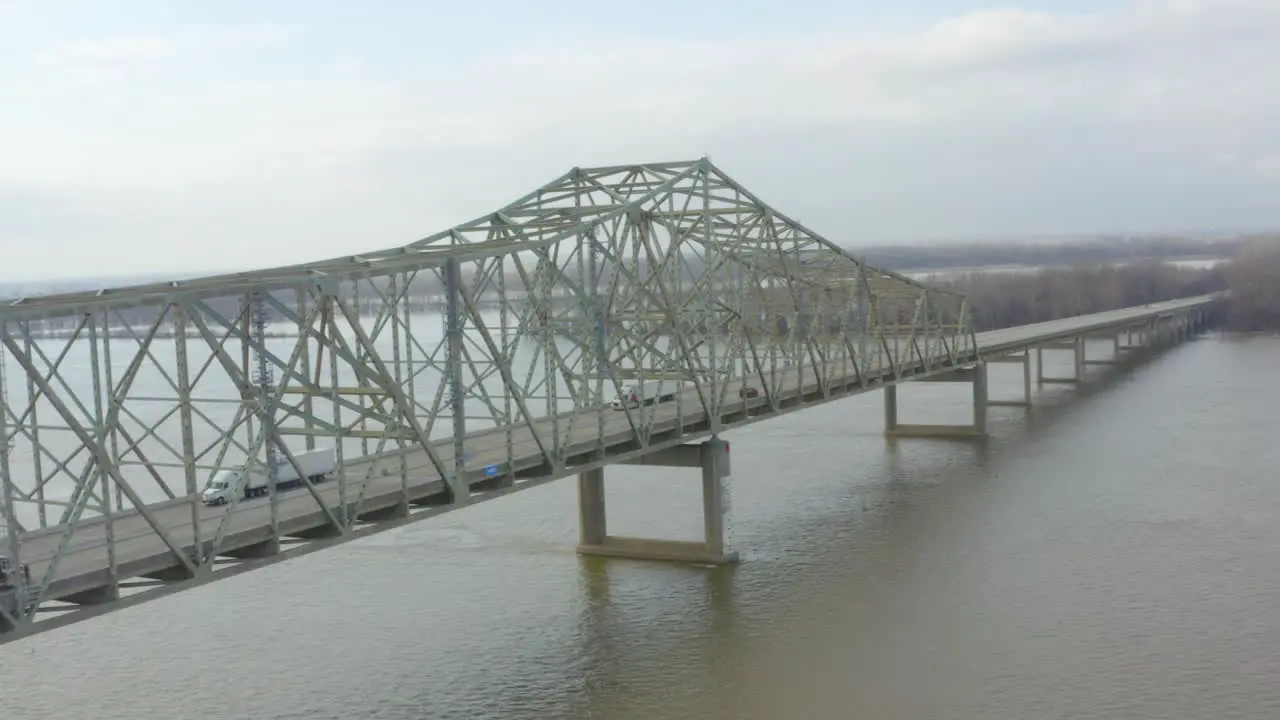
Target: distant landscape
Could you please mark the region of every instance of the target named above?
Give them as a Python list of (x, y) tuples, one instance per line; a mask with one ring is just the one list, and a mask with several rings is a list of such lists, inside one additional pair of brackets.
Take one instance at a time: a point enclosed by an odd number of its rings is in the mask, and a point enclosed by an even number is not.
[[(935, 263), (946, 257), (965, 268), (976, 268), (970, 258), (1001, 259), (999, 266), (1028, 265), (1034, 268), (1027, 272), (992, 272), (996, 263), (966, 271), (939, 274), (931, 284), (964, 294), (970, 302), (975, 330), (983, 331), (1227, 290), (1231, 295), (1222, 308), (1221, 328), (1237, 332), (1280, 332), (1280, 236), (1259, 235), (1199, 244), (1154, 240), (1111, 243), (1099, 241), (1038, 251), (1015, 251), (1003, 256), (992, 246), (979, 246), (969, 255), (962, 249), (941, 248), (935, 257), (922, 252), (911, 259)], [(1016, 255), (1017, 262), (1004, 259)]]
[[(1232, 258), (1244, 248), (1263, 242), (1280, 242), (1280, 232), (1273, 234), (1242, 235), (1225, 238), (1200, 238), (1169, 236), (1108, 236), (1063, 240), (1017, 241), (1013, 240), (885, 245), (847, 246), (847, 251), (871, 265), (898, 272), (1015, 266), (1057, 266), (1081, 264), (1116, 263), (1155, 259), (1181, 259)], [(179, 281), (215, 275), (249, 271), (257, 268), (225, 268), (177, 273), (122, 275), (13, 281), (0, 281), (0, 297), (7, 298), (77, 292), (160, 282)]]
[(856, 248), (851, 251), (871, 265), (898, 271), (945, 270), (960, 268), (990, 268), (1016, 266), (1042, 267), (1093, 264), (1116, 264), (1155, 260), (1230, 259), (1254, 244), (1280, 241), (1280, 233), (1272, 235), (1244, 235), (1227, 238), (1200, 239), (1171, 236), (1107, 236), (1069, 240), (1030, 242), (997, 241), (956, 244), (920, 244)]
[[(1234, 294), (1225, 321), (1234, 331), (1280, 330), (1280, 237), (1279, 233), (1213, 238), (1195, 238), (1171, 236), (1105, 236), (1073, 240), (1024, 242), (1008, 241), (851, 247), (848, 252), (871, 265), (908, 274), (970, 296), (976, 325), (981, 330), (1104, 310), (1230, 288)], [(190, 273), (183, 275), (122, 276), (0, 283), (0, 296), (9, 298), (71, 292), (194, 278), (204, 274)], [(424, 273), (413, 285), (410, 303), (417, 309), (434, 306), (443, 290), (437, 278)], [(154, 315), (153, 308), (121, 313), (130, 324), (151, 322), (137, 313)], [(72, 319), (56, 319), (41, 330), (59, 334)], [(223, 312), (235, 313), (235, 298), (213, 301)]]

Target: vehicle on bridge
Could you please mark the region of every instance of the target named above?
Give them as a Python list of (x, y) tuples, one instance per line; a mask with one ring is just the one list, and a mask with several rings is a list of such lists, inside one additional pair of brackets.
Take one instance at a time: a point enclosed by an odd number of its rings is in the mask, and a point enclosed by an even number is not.
[[(10, 589), (16, 586), (19, 581), (19, 574), (18, 569), (9, 558), (0, 555), (0, 589)], [(30, 573), (29, 566), (23, 564), (21, 571), (21, 579), (24, 584), (30, 584)]]
[(675, 398), (676, 394), (682, 390), (682, 383), (668, 380), (653, 380), (640, 383), (623, 386), (618, 396), (612, 401), (611, 406), (613, 410), (622, 410), (627, 407), (634, 408), (669, 401)]
[(30, 570), (28, 565), (23, 564), (20, 570), (8, 557), (0, 556), (0, 607), (11, 614), (17, 614), (19, 604), (17, 591), (21, 587), (30, 585)]
[[(230, 503), (238, 487), (242, 489), (244, 499), (267, 495), (269, 491), (269, 473), (264, 463), (255, 463), (252, 469), (245, 468), (222, 470), (212, 478), (202, 494), (205, 505), (218, 505)], [(277, 464), (276, 489), (280, 491), (303, 486), (303, 476), (314, 482), (322, 481), (336, 469), (336, 449), (331, 447), (294, 454), (294, 458), (304, 474), (300, 476), (287, 460), (280, 458)]]

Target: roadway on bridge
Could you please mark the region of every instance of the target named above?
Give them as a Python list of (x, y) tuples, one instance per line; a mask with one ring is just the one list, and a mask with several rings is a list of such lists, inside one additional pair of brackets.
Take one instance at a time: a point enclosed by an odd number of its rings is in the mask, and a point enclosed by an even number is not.
[[(117, 513), (110, 524), (115, 543), (108, 543), (106, 517), (95, 517), (76, 522), (73, 535), (58, 561), (54, 580), (43, 599), (50, 600), (108, 585), (108, 544), (113, 547), (119, 580), (172, 568), (178, 562), (139, 510)], [(634, 435), (626, 413), (595, 407), (512, 427), (509, 456), (507, 432), (503, 428), (486, 430), (467, 436), (464, 449), (470, 470), (504, 463), (514, 457), (513, 471), (538, 467), (544, 460), (535, 434), (549, 447), (559, 447), (571, 455), (604, 445), (610, 447), (633, 442)], [(419, 448), (356, 459), (346, 464), (346, 501), (362, 500), (361, 514), (437, 496), (446, 488), (425, 452)], [(995, 356), (1071, 336), (1120, 328), (1208, 304), (1215, 296), (1203, 296), (981, 333), (976, 335), (978, 352)], [(220, 553), (260, 543), (271, 537), (270, 497), (240, 501), (229, 519)], [(278, 495), (277, 516), (281, 534), (296, 534), (328, 525), (327, 517), (309, 492), (302, 488)], [(706, 419), (693, 389), (671, 402), (633, 412), (639, 425), (641, 413), (652, 413), (652, 432), (661, 432), (701, 423)], [(193, 546), (192, 499), (180, 498), (148, 507), (151, 516), (180, 547)], [(22, 559), (31, 565), (32, 579), (42, 578), (63, 537), (62, 525), (23, 534)], [(201, 542), (212, 542), (228, 507), (208, 507), (195, 500)], [(810, 368), (805, 370), (803, 391), (797, 387), (797, 370), (785, 372), (781, 401), (821, 390)], [(857, 377), (850, 364), (829, 366), (833, 386), (853, 386)], [(764, 395), (744, 403), (759, 413), (725, 429), (773, 417)], [(882, 349), (865, 375), (891, 383), (889, 365)], [(329, 507), (338, 506), (341, 489), (336, 481), (319, 484), (316, 489)], [(433, 449), (447, 469), (453, 465), (453, 442), (450, 438), (434, 443)], [(725, 384), (726, 407), (742, 407), (737, 394), (744, 381), (736, 380)], [(863, 389), (860, 385), (839, 396), (882, 388), (882, 382)], [(409, 474), (408, 488), (402, 485), (401, 462)], [(970, 363), (975, 358), (968, 354), (960, 364)], [(479, 473), (472, 484), (486, 482)], [(552, 438), (558, 430), (560, 443)]]
[(1102, 312), (1093, 314), (1012, 327), (979, 333), (975, 337), (979, 351), (985, 355), (993, 355), (1021, 350), (1031, 344), (1040, 344), (1076, 336), (1084, 333), (1099, 332), (1189, 310), (1210, 304), (1217, 298), (1218, 294), (1212, 294)]

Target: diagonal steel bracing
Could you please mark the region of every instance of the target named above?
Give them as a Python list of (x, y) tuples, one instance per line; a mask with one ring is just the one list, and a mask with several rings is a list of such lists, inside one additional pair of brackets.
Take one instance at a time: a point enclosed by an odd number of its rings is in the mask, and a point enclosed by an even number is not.
[[(185, 281), (7, 301), (0, 306), (0, 336), (10, 368), (0, 403), (0, 465), (6, 526), (17, 528), (2, 551), (31, 566), (34, 605), (17, 608), (17, 622), (61, 599), (89, 602), (92, 581), (118, 586), (139, 574), (167, 583), (209, 577), (224, 556), (271, 551), (286, 536), (347, 535), (371, 513), (408, 512), (411, 505), (465, 504), (485, 488), (567, 474), (584, 463), (748, 421), (740, 388), (758, 389), (754, 415), (826, 398), (881, 377), (955, 365), (973, 356), (973, 337), (963, 299), (863, 264), (838, 246), (771, 207), (705, 160), (574, 169), (495, 212), (400, 247), (292, 266)], [(198, 496), (214, 476), (226, 469), (261, 468), (273, 478), (301, 473), (301, 454), (331, 447), (340, 464), (326, 478), (306, 478), (296, 487), (206, 508)], [(670, 396), (671, 418), (649, 405), (608, 407), (627, 385), (656, 383)]]

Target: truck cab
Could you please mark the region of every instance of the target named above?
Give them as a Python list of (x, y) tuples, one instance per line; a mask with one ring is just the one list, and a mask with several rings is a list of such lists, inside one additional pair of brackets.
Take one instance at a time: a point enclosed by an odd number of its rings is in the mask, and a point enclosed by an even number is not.
[(680, 387), (679, 383), (662, 380), (650, 380), (622, 386), (618, 395), (611, 403), (611, 407), (615, 410), (622, 410), (626, 408), (637, 408), (643, 405), (651, 405), (670, 401), (674, 399)]
[(639, 393), (636, 385), (627, 385), (622, 387), (617, 397), (611, 403), (611, 408), (615, 410), (621, 410), (625, 407), (637, 408), (641, 403)]
[(202, 501), (208, 505), (219, 505), (229, 503), (236, 488), (239, 484), (240, 478), (239, 470), (220, 470), (209, 482), (202, 494)]
[(20, 574), (14, 562), (8, 557), (0, 556), (0, 609), (4, 610), (8, 617), (4, 614), (0, 614), (0, 632), (8, 631), (14, 629), (10, 619), (20, 614), (24, 605), (28, 603), (26, 599), (29, 595), (31, 584), (29, 565), (22, 564)]
[(30, 585), (30, 569), (28, 565), (23, 564), (21, 570), (21, 577), (20, 577), (14, 564), (8, 557), (0, 556), (0, 589), (9, 589), (20, 585)]

